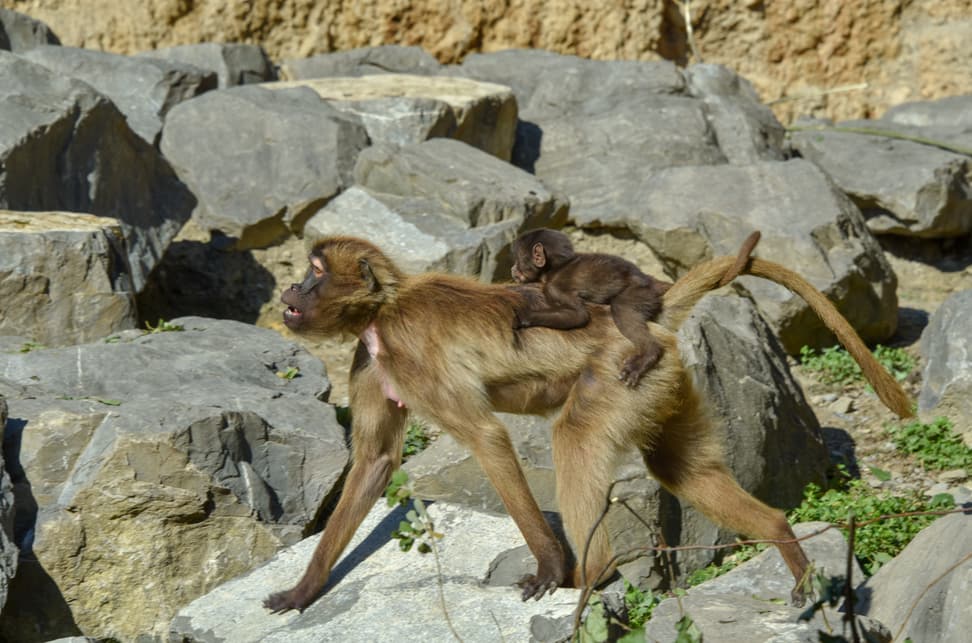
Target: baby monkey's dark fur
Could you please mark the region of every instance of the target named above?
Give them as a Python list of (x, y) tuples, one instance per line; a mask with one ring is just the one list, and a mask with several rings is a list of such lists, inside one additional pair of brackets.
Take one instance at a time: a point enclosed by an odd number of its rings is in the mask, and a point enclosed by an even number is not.
[(635, 350), (624, 358), (619, 378), (631, 387), (636, 386), (643, 374), (657, 363), (663, 352), (662, 344), (651, 335), (647, 323), (656, 319), (662, 308), (662, 297), (671, 285), (644, 273), (630, 261), (612, 254), (576, 253), (567, 235), (559, 231), (543, 228), (522, 234), (513, 244), (512, 278), (519, 283), (539, 283), (543, 285), (544, 304), (540, 306), (533, 304), (519, 307), (515, 312), (514, 329), (536, 326), (566, 330), (585, 326), (591, 321), (587, 303), (609, 305), (614, 322), (622, 334), (634, 344)]

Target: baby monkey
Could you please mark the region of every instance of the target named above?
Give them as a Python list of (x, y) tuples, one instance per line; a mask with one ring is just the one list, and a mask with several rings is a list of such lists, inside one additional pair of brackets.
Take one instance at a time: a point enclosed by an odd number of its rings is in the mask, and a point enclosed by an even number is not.
[(655, 319), (662, 309), (662, 296), (672, 284), (654, 278), (644, 273), (632, 263), (616, 255), (576, 253), (569, 238), (563, 232), (542, 228), (521, 234), (514, 242), (512, 276), (517, 283), (542, 283), (545, 303), (534, 301), (515, 310), (513, 329), (537, 326), (567, 330), (585, 326), (591, 319), (585, 303), (606, 304), (610, 306), (614, 322), (622, 334), (634, 344), (636, 350), (624, 360), (619, 377), (629, 387), (635, 387), (644, 373), (658, 362), (663, 352), (662, 346), (649, 332), (646, 322)]

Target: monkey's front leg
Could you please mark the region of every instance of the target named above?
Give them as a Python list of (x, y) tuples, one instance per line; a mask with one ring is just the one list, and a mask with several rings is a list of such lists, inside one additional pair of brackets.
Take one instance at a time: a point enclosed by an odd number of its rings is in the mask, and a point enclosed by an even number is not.
[(485, 409), (472, 409), (466, 408), (439, 413), (432, 419), (469, 448), (499, 495), (507, 511), (519, 528), (537, 562), (537, 572), (523, 577), (518, 582), (524, 600), (532, 597), (538, 599), (565, 583), (568, 571), (564, 549), (543, 516), (528, 486), (505, 426)]
[(276, 613), (293, 609), (302, 610), (315, 600), (326, 585), (332, 567), (371, 508), (384, 491), (391, 475), (400, 463), (406, 412), (384, 396), (377, 367), (368, 357), (367, 351), (360, 344), (352, 368), (350, 396), (353, 413), (352, 438), (353, 463), (336, 508), (328, 521), (304, 575), (293, 588), (270, 595), (264, 602), (264, 606)]

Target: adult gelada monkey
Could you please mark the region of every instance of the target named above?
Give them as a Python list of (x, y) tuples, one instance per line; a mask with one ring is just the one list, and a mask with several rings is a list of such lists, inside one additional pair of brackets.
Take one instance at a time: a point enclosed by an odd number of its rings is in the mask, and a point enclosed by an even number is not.
[(633, 389), (616, 378), (617, 364), (631, 345), (617, 329), (607, 306), (592, 306), (590, 324), (569, 332), (543, 328), (512, 330), (514, 310), (529, 298), (543, 298), (539, 287), (482, 284), (471, 279), (441, 274), (405, 275), (373, 244), (354, 238), (332, 236), (315, 244), (306, 279), (283, 293), (285, 324), (294, 331), (323, 334), (349, 333), (360, 337), (350, 373), (350, 402), (353, 413), (352, 464), (341, 495), (302, 578), (291, 589), (270, 595), (263, 604), (275, 612), (305, 608), (322, 592), (334, 563), (399, 466), (407, 413), (411, 410), (441, 426), (471, 450), (515, 521), (537, 561), (537, 572), (520, 579), (523, 598), (539, 597), (561, 585), (596, 585), (610, 569), (611, 549), (603, 525), (590, 536), (586, 565), (568, 569), (565, 552), (532, 497), (505, 427), (492, 412), (546, 413), (560, 409), (552, 430), (553, 459), (557, 472), (557, 500), (571, 545), (579, 552), (603, 507), (619, 456), (632, 447), (639, 449), (653, 476), (675, 495), (689, 502), (717, 523), (752, 538), (774, 540), (797, 583), (793, 601), (801, 602), (808, 561), (783, 514), (750, 496), (735, 481), (724, 462), (720, 440), (680, 359), (674, 333), (699, 299), (737, 271), (778, 282), (803, 297), (852, 354), (883, 401), (901, 417), (912, 414), (911, 401), (894, 379), (878, 364), (852, 328), (827, 299), (800, 276), (778, 264), (756, 258), (718, 257), (694, 267), (665, 293), (662, 313), (650, 329), (665, 349), (662, 358)]

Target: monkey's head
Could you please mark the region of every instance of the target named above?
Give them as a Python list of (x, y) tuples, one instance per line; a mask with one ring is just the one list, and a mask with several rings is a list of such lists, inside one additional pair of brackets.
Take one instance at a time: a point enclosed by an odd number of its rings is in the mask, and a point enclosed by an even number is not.
[(316, 243), (309, 255), (309, 267), (302, 282), (293, 284), (281, 294), (281, 302), (287, 306), (283, 313), (284, 325), (296, 332), (321, 335), (360, 334), (374, 318), (380, 306), (394, 297), (402, 275), (390, 260), (373, 245), (363, 240), (346, 237), (329, 237)]
[(566, 234), (550, 229), (542, 228), (524, 233), (515, 240), (513, 246), (513, 252), (514, 264), (511, 270), (512, 279), (519, 283), (530, 283), (539, 281), (545, 273), (558, 268), (575, 256), (572, 244)]

